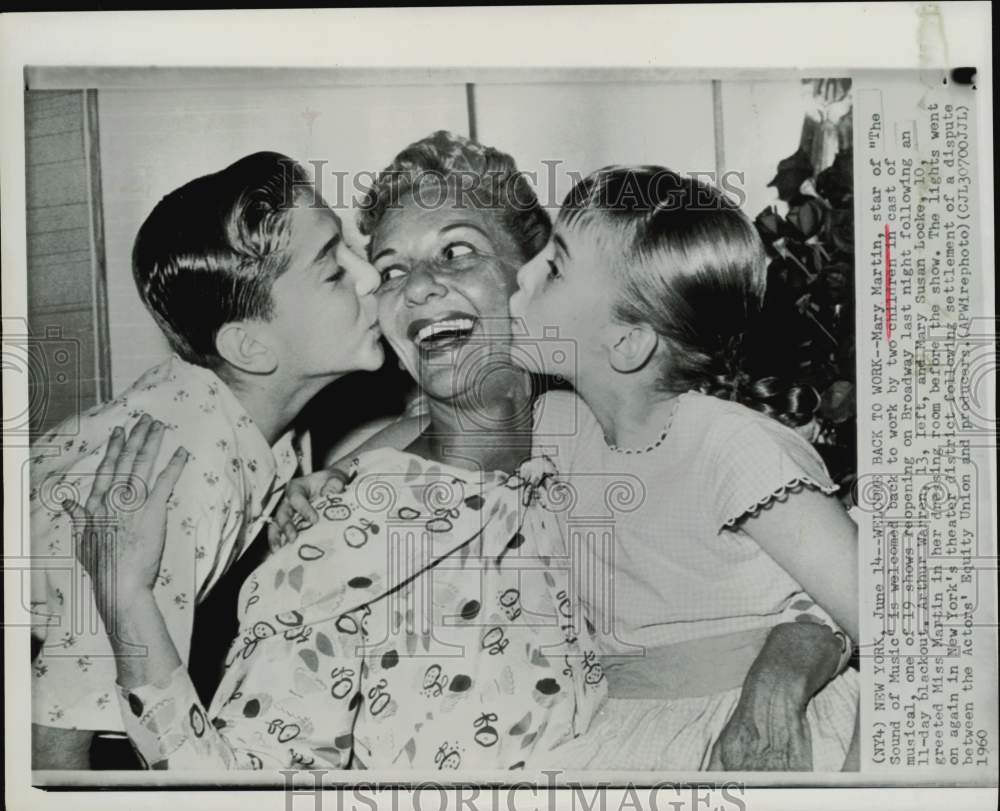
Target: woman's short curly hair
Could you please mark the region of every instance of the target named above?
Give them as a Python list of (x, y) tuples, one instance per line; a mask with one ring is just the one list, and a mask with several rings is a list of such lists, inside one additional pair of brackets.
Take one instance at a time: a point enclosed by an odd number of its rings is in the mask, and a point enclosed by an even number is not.
[(406, 147), (377, 177), (362, 202), (358, 225), (362, 234), (369, 236), (375, 231), (386, 212), (399, 204), (405, 194), (412, 193), (424, 200), (425, 184), (454, 188), (479, 208), (492, 208), (497, 211), (501, 224), (517, 245), (525, 262), (537, 254), (548, 241), (551, 231), (551, 219), (540, 203), (528, 179), (521, 173), (510, 155), (448, 131), (440, 130)]

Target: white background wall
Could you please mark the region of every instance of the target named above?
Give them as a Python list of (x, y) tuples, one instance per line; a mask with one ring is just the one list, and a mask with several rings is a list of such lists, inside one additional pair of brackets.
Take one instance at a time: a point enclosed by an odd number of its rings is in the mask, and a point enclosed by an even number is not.
[(722, 112), (722, 126), (726, 169), (744, 172), (744, 188), (747, 196), (744, 208), (751, 218), (777, 199), (775, 190), (765, 185), (775, 176), (777, 162), (798, 150), (803, 125), (804, 111), (801, 82), (797, 80), (735, 81), (721, 82)]
[[(117, 393), (168, 352), (167, 345), (140, 302), (131, 277), (130, 252), (139, 225), (162, 196), (192, 178), (216, 170), (253, 151), (268, 149), (286, 153), (301, 161), (328, 160), (324, 194), (336, 206), (331, 171), (370, 172), (383, 168), (401, 148), (439, 128), (469, 134), (465, 84), (449, 85), (288, 88), (230, 87), (103, 89), (99, 94), (101, 155), (113, 390)], [(513, 154), (522, 170), (538, 173), (537, 189), (544, 204), (557, 204), (570, 189), (572, 171), (584, 174), (609, 163), (658, 163), (682, 172), (716, 170), (713, 101), (710, 80), (690, 82), (594, 83), (488, 83), (475, 86), (475, 109), (479, 140)], [(766, 186), (778, 160), (797, 149), (802, 122), (799, 82), (722, 82), (725, 168), (746, 171), (749, 216), (754, 217), (775, 195)], [(544, 161), (560, 160), (553, 191)], [(353, 223), (353, 214), (341, 209), (345, 223)]]
[[(521, 171), (538, 173), (538, 195), (553, 214), (572, 186), (570, 171), (585, 175), (605, 165), (653, 163), (681, 171), (715, 171), (714, 136), (711, 81), (677, 83), (595, 84), (556, 83), (536, 84), (480, 84), (476, 86), (476, 112), (480, 139), (513, 154)], [(561, 161), (553, 173), (542, 161)], [(555, 189), (550, 189), (550, 172), (555, 180)]]

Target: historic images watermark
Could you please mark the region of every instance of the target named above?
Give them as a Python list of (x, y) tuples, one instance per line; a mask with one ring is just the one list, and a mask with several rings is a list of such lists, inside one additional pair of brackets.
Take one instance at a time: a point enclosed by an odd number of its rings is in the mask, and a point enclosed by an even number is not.
[(4, 444), (23, 438), (26, 442), (36, 426), (44, 423), (55, 401), (60, 401), (73, 416), (59, 425), (53, 440), (77, 435), (81, 397), (81, 344), (79, 340), (64, 334), (60, 326), (48, 326), (42, 331), (30, 330), (26, 319), (4, 317), (2, 321), (2, 347), (0, 358), (5, 376), (10, 375), (17, 381), (23, 383), (28, 393), (28, 400), (25, 408), (19, 411), (4, 411), (3, 422)]
[(333, 777), (328, 769), (279, 770), (284, 779), (285, 811), (351, 811), (410, 808), (420, 811), (443, 811), (452, 807), (464, 811), (554, 811), (568, 808), (574, 811), (621, 811), (641, 808), (656, 811), (745, 811), (748, 807), (744, 783), (727, 781), (721, 783), (699, 782), (684, 783), (661, 781), (645, 785), (637, 785), (631, 782), (620, 785), (598, 782), (585, 784), (565, 778), (562, 770), (541, 770), (535, 783), (523, 779), (504, 785), (459, 785), (433, 781), (421, 781), (403, 787), (397, 784), (364, 781), (345, 784)]
[[(404, 195), (419, 207), (432, 211), (440, 207), (526, 211), (539, 206), (556, 211), (565, 201), (556, 195), (559, 188), (575, 188), (588, 174), (571, 167), (562, 159), (544, 159), (538, 162), (542, 168), (510, 171), (506, 168), (484, 171), (449, 168), (447, 172), (430, 169), (378, 171), (351, 171), (334, 168), (326, 158), (298, 162), (312, 167), (314, 179), (311, 183), (295, 179), (294, 162), (289, 162), (286, 175), (285, 195), (290, 207), (302, 193), (311, 198), (313, 207), (329, 206), (335, 209), (366, 209), (368, 192), (377, 186), (385, 190), (379, 205), (388, 208), (401, 207)], [(660, 168), (652, 183), (624, 182), (618, 187), (601, 191), (600, 207), (609, 210), (627, 210), (631, 208), (653, 208), (664, 210), (716, 207), (719, 199), (702, 187), (692, 198), (679, 186), (677, 173)], [(742, 207), (746, 201), (745, 172), (733, 170), (724, 172), (691, 170), (684, 172), (684, 176), (702, 181), (723, 191), (732, 203)], [(547, 190), (541, 199), (537, 193), (538, 188)]]

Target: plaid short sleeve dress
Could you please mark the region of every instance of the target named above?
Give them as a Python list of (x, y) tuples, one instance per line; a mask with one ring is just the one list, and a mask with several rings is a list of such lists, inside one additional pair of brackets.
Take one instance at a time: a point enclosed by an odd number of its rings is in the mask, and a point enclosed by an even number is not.
[[(561, 391), (544, 397), (535, 420), (539, 446), (548, 446), (562, 481), (574, 490), (573, 506), (562, 514), (565, 536), (580, 569), (581, 597), (596, 626), (600, 648), (605, 655), (610, 697), (585, 740), (575, 741), (579, 756), (575, 765), (588, 768), (704, 769), (712, 748), (737, 702), (740, 688), (661, 701), (628, 699), (616, 699), (616, 662), (623, 662), (622, 673), (651, 660), (666, 646), (740, 634), (761, 638), (771, 626), (793, 619), (797, 606), (812, 604), (802, 587), (741, 529), (741, 519), (807, 488), (833, 494), (836, 489), (816, 451), (799, 435), (774, 420), (738, 404), (693, 392), (681, 395), (665, 440), (651, 452), (628, 455), (609, 449), (597, 420), (580, 399)], [(815, 768), (840, 769), (853, 729), (857, 687), (853, 672), (837, 677), (811, 704)], [(573, 424), (574, 432), (560, 431), (559, 425)]]

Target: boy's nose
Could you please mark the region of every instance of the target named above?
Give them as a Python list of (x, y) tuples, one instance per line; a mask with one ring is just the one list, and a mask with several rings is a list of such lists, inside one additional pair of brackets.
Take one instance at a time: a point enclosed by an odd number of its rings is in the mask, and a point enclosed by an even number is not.
[(345, 247), (343, 252), (339, 258), (341, 263), (347, 268), (354, 278), (357, 294), (363, 296), (373, 293), (378, 287), (380, 283), (380, 277), (378, 272), (372, 265)]
[(375, 268), (366, 262), (362, 262), (362, 267), (358, 273), (358, 280), (357, 284), (358, 294), (363, 296), (373, 294), (380, 284), (380, 277)]

